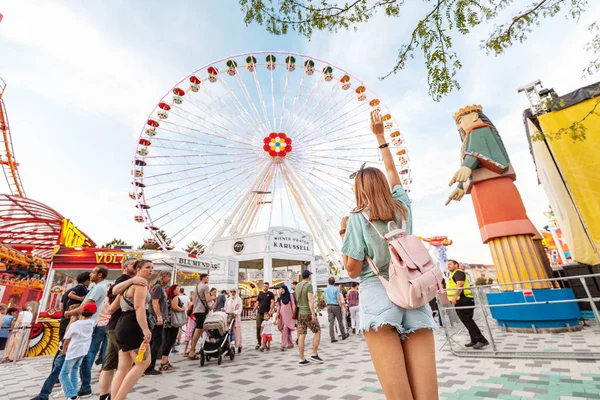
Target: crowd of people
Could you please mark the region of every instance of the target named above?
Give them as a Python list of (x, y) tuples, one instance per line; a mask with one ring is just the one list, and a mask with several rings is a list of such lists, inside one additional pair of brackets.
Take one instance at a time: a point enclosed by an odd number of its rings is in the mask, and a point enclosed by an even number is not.
[[(198, 360), (197, 345), (203, 333), (204, 322), (208, 313), (214, 311), (223, 311), (229, 314), (234, 322), (235, 342), (238, 353), (242, 351), (241, 316), (244, 304), (234, 288), (228, 297), (226, 290), (217, 295), (217, 290), (208, 288), (208, 274), (201, 274), (199, 283), (189, 297), (185, 295), (184, 290), (175, 284), (171, 285), (171, 271), (161, 271), (154, 275), (152, 261), (127, 258), (122, 261), (122, 274), (111, 287), (107, 284), (108, 268), (99, 265), (91, 271), (79, 274), (76, 279), (77, 284), (65, 292), (62, 297), (63, 314), (59, 329), (59, 350), (54, 359), (51, 371), (35, 400), (45, 400), (49, 398), (55, 386), (60, 383), (61, 391), (52, 398), (78, 399), (92, 397), (91, 374), (94, 363), (100, 366), (99, 395), (100, 400), (115, 399), (124, 399), (142, 375), (155, 376), (174, 369), (168, 357), (178, 350), (174, 348), (184, 340), (186, 349), (185, 356), (193, 360)], [(1, 323), (13, 326), (15, 310), (0, 306), (3, 318)]]

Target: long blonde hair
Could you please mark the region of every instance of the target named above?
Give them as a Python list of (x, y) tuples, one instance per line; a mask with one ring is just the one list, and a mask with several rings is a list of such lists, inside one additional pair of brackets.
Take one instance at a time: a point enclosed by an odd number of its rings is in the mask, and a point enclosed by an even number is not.
[(368, 167), (359, 171), (355, 179), (355, 187), (356, 207), (353, 212), (368, 211), (370, 221), (394, 221), (399, 218), (403, 219), (407, 219), (407, 211), (401, 204), (392, 197), (390, 188), (387, 180), (383, 172), (376, 168)]

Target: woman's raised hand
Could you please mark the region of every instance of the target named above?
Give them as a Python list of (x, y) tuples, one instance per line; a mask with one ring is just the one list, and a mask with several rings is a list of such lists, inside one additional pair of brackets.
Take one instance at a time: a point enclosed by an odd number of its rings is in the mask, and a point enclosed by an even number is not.
[(384, 135), (384, 128), (383, 121), (379, 112), (379, 111), (375, 110), (371, 112), (371, 125), (370, 123), (371, 130), (376, 137), (379, 137)]
[(346, 229), (347, 227), (347, 223), (349, 219), (349, 216), (344, 216), (341, 221), (341, 229)]

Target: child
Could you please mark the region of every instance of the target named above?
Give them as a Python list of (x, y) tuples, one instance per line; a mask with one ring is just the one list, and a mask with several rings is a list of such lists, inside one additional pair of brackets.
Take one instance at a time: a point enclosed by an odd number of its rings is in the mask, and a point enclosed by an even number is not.
[(90, 318), (97, 312), (97, 306), (92, 301), (83, 306), (80, 319), (70, 324), (65, 334), (62, 353), (66, 356), (59, 378), (63, 389), (64, 396), (68, 399), (78, 399), (78, 379), (80, 366), (90, 347), (94, 326), (94, 321)]
[(270, 352), (270, 346), (272, 339), (272, 335), (275, 328), (273, 323), (270, 319), (271, 315), (268, 312), (264, 314), (264, 319), (261, 325), (261, 334), (262, 344), (260, 350), (263, 353), (265, 349)]

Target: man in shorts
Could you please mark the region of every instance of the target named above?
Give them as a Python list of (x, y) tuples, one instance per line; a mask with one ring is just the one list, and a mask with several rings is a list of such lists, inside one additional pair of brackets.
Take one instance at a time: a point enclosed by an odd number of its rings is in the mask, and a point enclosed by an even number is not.
[(188, 355), (188, 358), (194, 360), (198, 359), (196, 352), (196, 345), (202, 334), (204, 329), (204, 323), (209, 310), (208, 304), (212, 299), (210, 294), (210, 290), (208, 286), (209, 275), (205, 273), (200, 275), (200, 282), (196, 287), (193, 293), (193, 307), (192, 312), (194, 315), (196, 323), (194, 333)]
[(298, 304), (297, 332), (298, 336), (298, 347), (300, 359), (299, 365), (304, 366), (311, 363), (304, 357), (304, 348), (306, 335), (308, 328), (312, 331), (314, 335), (312, 343), (312, 353), (310, 360), (314, 362), (322, 363), (323, 361), (318, 354), (318, 349), (320, 338), (320, 326), (315, 312), (314, 295), (313, 287), (310, 281), (312, 273), (308, 270), (302, 272), (303, 280), (296, 286), (295, 294)]

